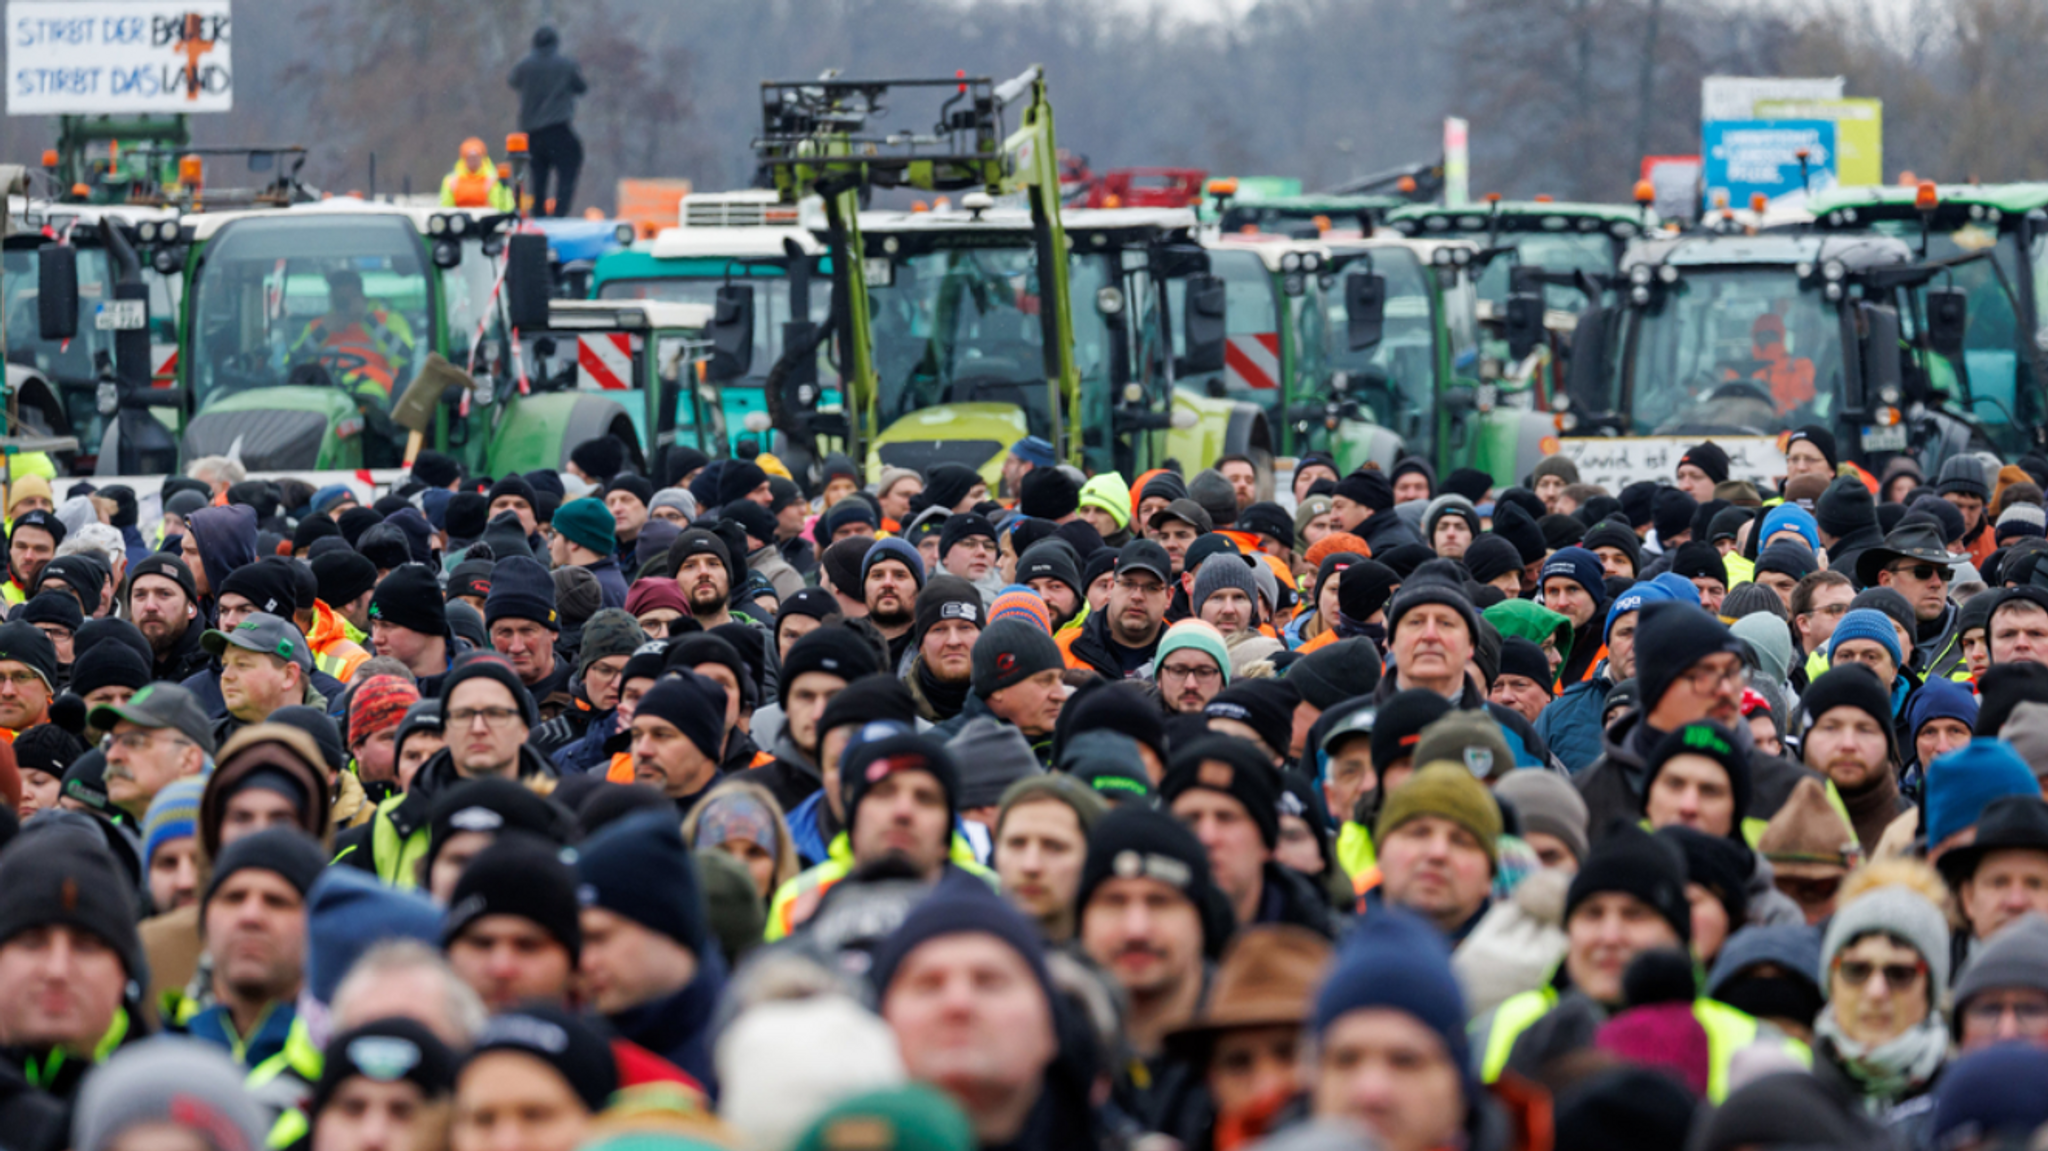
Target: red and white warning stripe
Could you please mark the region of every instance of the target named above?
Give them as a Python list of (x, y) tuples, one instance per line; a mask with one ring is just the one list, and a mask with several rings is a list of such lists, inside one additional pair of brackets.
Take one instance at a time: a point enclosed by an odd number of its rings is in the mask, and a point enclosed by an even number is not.
[(632, 386), (631, 336), (626, 333), (603, 333), (578, 336), (578, 388), (584, 390), (629, 390)]
[(1225, 354), (1225, 382), (1227, 387), (1239, 389), (1276, 389), (1280, 378), (1279, 336), (1277, 332), (1227, 336)]

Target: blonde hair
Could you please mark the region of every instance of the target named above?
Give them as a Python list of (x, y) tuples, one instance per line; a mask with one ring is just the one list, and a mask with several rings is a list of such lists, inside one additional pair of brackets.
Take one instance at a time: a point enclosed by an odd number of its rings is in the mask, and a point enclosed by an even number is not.
[(698, 830), (705, 810), (717, 800), (729, 795), (745, 795), (758, 801), (769, 811), (774, 822), (777, 841), (774, 851), (776, 864), (769, 890), (771, 894), (797, 875), (801, 870), (790, 829), (780, 804), (767, 788), (748, 780), (729, 778), (716, 786), (695, 805), (684, 819), (682, 833), (685, 840), (693, 849), (697, 846)]
[(1862, 895), (1886, 886), (1903, 886), (1922, 896), (1938, 907), (1947, 908), (1951, 905), (1950, 891), (1936, 870), (1925, 862), (1908, 857), (1894, 857), (1871, 861), (1848, 873), (1842, 882), (1837, 895), (1836, 908), (1844, 907)]

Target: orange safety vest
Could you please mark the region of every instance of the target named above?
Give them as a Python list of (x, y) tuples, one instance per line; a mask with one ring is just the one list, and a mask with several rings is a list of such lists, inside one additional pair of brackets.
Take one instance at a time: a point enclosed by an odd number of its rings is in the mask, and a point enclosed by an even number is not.
[[(1608, 656), (1607, 646), (1603, 643), (1593, 659), (1588, 665), (1579, 682), (1590, 682), (1598, 668)], [(1554, 695), (1561, 697), (1569, 685), (1561, 681), (1554, 688)]]
[(1297, 656), (1305, 656), (1339, 641), (1334, 628), (1327, 628), (1322, 632), (1308, 640), (1295, 649)]
[(606, 772), (607, 782), (629, 784), (635, 782), (635, 777), (632, 758), (630, 752), (618, 752), (613, 755)]
[(491, 194), (497, 182), (496, 173), (487, 166), (481, 166), (472, 172), (459, 162), (449, 178), (449, 190), (455, 207), (482, 208), (492, 208)]

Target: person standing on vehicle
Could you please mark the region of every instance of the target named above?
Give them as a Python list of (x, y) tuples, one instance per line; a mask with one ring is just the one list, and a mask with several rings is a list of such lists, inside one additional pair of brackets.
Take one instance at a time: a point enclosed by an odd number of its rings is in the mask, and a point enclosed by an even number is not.
[(483, 140), (473, 136), (461, 142), (458, 162), (444, 179), (441, 186), (440, 203), (442, 207), (484, 208), (501, 212), (515, 210), (510, 188), (501, 182)]
[[(588, 91), (577, 63), (559, 52), (559, 35), (552, 26), (542, 26), (533, 33), (532, 51), (515, 66), (509, 77), (510, 86), (519, 92), (519, 129), (527, 135), (531, 170), (530, 189), (537, 215), (567, 216), (583, 161), (583, 148), (571, 125), (576, 97)], [(548, 197), (549, 175), (555, 176), (555, 196)]]

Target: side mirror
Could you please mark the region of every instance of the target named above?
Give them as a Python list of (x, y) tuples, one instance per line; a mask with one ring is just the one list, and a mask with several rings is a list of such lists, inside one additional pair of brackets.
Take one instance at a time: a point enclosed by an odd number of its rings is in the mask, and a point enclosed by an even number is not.
[(1845, 374), (1844, 408), (1851, 413), (1868, 414), (1874, 399), (1902, 395), (1904, 390), (1899, 347), (1901, 325), (1897, 312), (1890, 306), (1866, 304), (1859, 305), (1858, 329), (1863, 372)]
[(1385, 277), (1371, 273), (1353, 273), (1345, 277), (1344, 298), (1348, 348), (1353, 351), (1360, 351), (1377, 345), (1383, 336), (1387, 287)]
[(1205, 275), (1210, 271), (1210, 262), (1207, 250), (1195, 245), (1185, 244), (1163, 244), (1154, 250), (1153, 262), (1154, 274), (1162, 279), (1177, 279)]
[(1202, 274), (1188, 277), (1186, 283), (1183, 322), (1183, 332), (1186, 351), (1179, 367), (1183, 373), (1190, 375), (1221, 371), (1225, 362), (1226, 288), (1222, 279), (1212, 275)]
[(506, 247), (508, 264), (505, 279), (508, 321), (512, 327), (524, 330), (544, 329), (549, 321), (549, 303), (551, 282), (546, 236), (536, 233), (515, 233), (508, 238)]
[(715, 311), (709, 330), (713, 350), (707, 373), (709, 378), (721, 380), (738, 378), (747, 375), (752, 363), (754, 320), (754, 290), (751, 286), (728, 284), (717, 289)]
[(1544, 300), (1540, 294), (1519, 292), (1510, 295), (1506, 300), (1505, 315), (1505, 335), (1511, 359), (1519, 360), (1527, 356), (1541, 344), (1544, 336)]
[(1967, 291), (1957, 288), (1930, 288), (1925, 292), (1929, 343), (1933, 350), (1945, 356), (1954, 357), (1960, 355), (1964, 348), (1967, 319)]
[(38, 313), (40, 338), (45, 342), (67, 340), (77, 335), (79, 300), (77, 262), (77, 249), (68, 245), (46, 244), (39, 249), (38, 274)]
[(1581, 313), (1572, 339), (1566, 390), (1572, 410), (1594, 415), (1611, 409), (1606, 397), (1608, 369), (1607, 345), (1614, 309), (1594, 305)]

